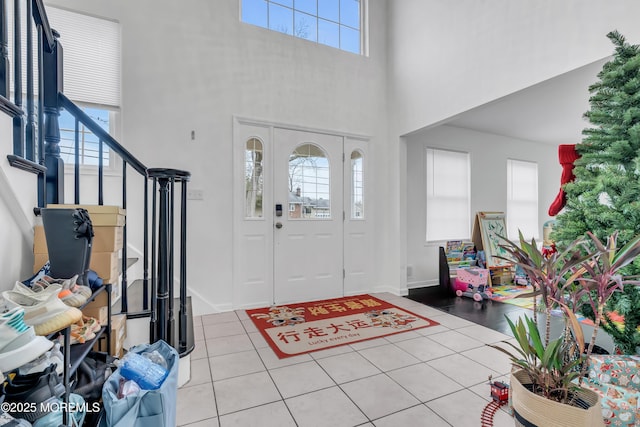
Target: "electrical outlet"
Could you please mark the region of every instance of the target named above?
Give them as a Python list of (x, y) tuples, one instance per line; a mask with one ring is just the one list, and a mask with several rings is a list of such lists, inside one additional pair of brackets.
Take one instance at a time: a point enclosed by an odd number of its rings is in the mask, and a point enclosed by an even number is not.
[(201, 189), (188, 189), (187, 192), (187, 199), (192, 200), (203, 200), (204, 198), (204, 191)]

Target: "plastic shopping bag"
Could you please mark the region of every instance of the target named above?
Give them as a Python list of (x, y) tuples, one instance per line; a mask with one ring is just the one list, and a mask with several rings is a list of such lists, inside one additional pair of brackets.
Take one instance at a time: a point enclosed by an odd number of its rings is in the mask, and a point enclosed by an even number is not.
[(130, 352), (140, 354), (156, 351), (166, 360), (168, 374), (158, 389), (150, 390), (142, 389), (137, 393), (118, 399), (118, 391), (120, 384), (120, 379), (123, 378), (121, 368), (117, 369), (104, 384), (102, 391), (103, 404), (105, 413), (101, 425), (111, 427), (176, 427), (176, 412), (177, 390), (179, 357), (176, 350), (163, 341), (159, 341), (153, 344), (140, 345), (132, 348)]

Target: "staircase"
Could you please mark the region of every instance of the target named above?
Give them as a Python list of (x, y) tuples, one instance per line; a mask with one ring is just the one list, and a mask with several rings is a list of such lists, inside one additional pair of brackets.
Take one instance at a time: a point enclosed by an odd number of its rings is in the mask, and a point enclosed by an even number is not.
[[(103, 206), (105, 198), (105, 181), (104, 150), (108, 148), (118, 159), (121, 169), (121, 207), (127, 210), (127, 219), (124, 228), (124, 244), (121, 255), (120, 298), (113, 313), (125, 313), (130, 321), (129, 330), (140, 328), (150, 343), (163, 339), (175, 348), (181, 356), (181, 371), (188, 374), (189, 356), (195, 345), (190, 299), (187, 295), (186, 255), (187, 217), (187, 184), (190, 178), (189, 171), (166, 168), (148, 168), (62, 92), (63, 54), (59, 35), (49, 24), (43, 0), (13, 0), (14, 11), (24, 10), (24, 20), (7, 18), (7, 0), (0, 0), (0, 110), (12, 119), (13, 152), (6, 156), (10, 165), (37, 176), (37, 209), (53, 203), (91, 204), (81, 198), (80, 188), (86, 194), (87, 185), (94, 186), (91, 199)], [(75, 166), (73, 174), (73, 195), (65, 195), (65, 166), (60, 154), (60, 134), (59, 115), (64, 110), (75, 120)], [(85, 170), (80, 174), (80, 128), (90, 132), (99, 140), (95, 176), (88, 177)], [(13, 55), (9, 58), (8, 39), (10, 30), (14, 40)], [(21, 77), (23, 59), (27, 69), (26, 78)], [(14, 64), (15, 79), (11, 80), (10, 63)], [(21, 41), (26, 37), (26, 52), (22, 52)], [(31, 78), (35, 65), (39, 71), (37, 78)], [(37, 42), (32, 42), (31, 34), (37, 34)], [(129, 277), (130, 271), (137, 271), (136, 277)], [(136, 259), (141, 265), (130, 267)], [(40, 59), (34, 64), (33, 57)]]

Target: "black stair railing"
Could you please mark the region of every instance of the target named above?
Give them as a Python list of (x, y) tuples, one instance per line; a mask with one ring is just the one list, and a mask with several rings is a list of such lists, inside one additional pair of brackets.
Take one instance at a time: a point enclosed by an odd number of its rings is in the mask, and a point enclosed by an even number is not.
[[(186, 228), (187, 184), (190, 178), (190, 172), (172, 169), (155, 168), (147, 170), (148, 176), (154, 180), (154, 188), (158, 188), (159, 200), (157, 204), (158, 209), (154, 214), (154, 221), (159, 227), (153, 227), (154, 236), (152, 240), (157, 243), (158, 250), (157, 255), (152, 262), (152, 271), (155, 275), (152, 279), (157, 297), (152, 302), (150, 333), (153, 341), (163, 336), (169, 336), (172, 342), (177, 342), (177, 351), (182, 352), (190, 351), (187, 336), (188, 313), (186, 287), (181, 285), (186, 282)], [(174, 237), (179, 232), (180, 255), (179, 270), (180, 292), (177, 336), (174, 336), (176, 329), (173, 304), (174, 298), (173, 294), (175, 242)], [(179, 230), (174, 226), (177, 222), (175, 212), (175, 184), (181, 184)], [(157, 229), (157, 238), (155, 233)]]
[[(150, 319), (150, 338), (152, 342), (162, 339), (173, 345), (183, 356), (193, 351), (193, 339), (187, 327), (192, 320), (187, 297), (186, 256), (186, 227), (187, 207), (186, 186), (190, 176), (190, 172), (171, 169), (149, 169), (63, 93), (63, 50), (57, 34), (49, 25), (43, 0), (14, 0), (13, 38), (14, 42), (13, 58), (9, 58), (7, 33), (10, 29), (6, 11), (6, 0), (0, 0), (0, 110), (13, 118), (14, 150), (7, 157), (12, 165), (38, 175), (38, 207), (44, 207), (50, 203), (65, 203), (64, 182), (64, 163), (60, 155), (60, 143), (59, 114), (64, 109), (75, 120), (74, 139), (73, 203), (82, 204), (82, 195), (87, 193), (82, 183), (87, 181), (86, 171), (80, 174), (79, 137), (81, 126), (98, 138), (97, 195), (98, 204), (103, 205), (105, 192), (103, 154), (105, 145), (122, 163), (122, 207), (141, 214), (136, 218), (142, 231), (141, 242), (136, 247), (142, 247), (142, 275), (138, 299), (143, 302), (137, 311), (130, 308), (128, 269), (129, 226), (136, 223), (129, 214), (124, 226), (121, 273), (121, 312), (126, 313), (129, 318), (146, 317)], [(25, 5), (26, 57), (27, 76), (23, 86), (21, 68), (22, 13)], [(173, 309), (174, 285), (174, 263), (178, 260), (179, 299), (177, 329)], [(143, 196), (128, 201), (128, 195), (140, 185), (128, 177), (130, 170), (143, 182)], [(11, 90), (9, 64), (11, 60), (14, 64), (13, 103), (9, 98)], [(175, 185), (181, 186), (179, 214), (175, 213)], [(34, 49), (38, 52), (38, 77), (33, 79), (34, 64), (32, 60)], [(179, 236), (180, 257), (176, 259), (174, 249), (175, 235)], [(34, 27), (38, 36), (35, 48), (31, 37)], [(141, 199), (135, 207), (129, 202)], [(23, 94), (26, 99), (26, 109), (23, 103)]]

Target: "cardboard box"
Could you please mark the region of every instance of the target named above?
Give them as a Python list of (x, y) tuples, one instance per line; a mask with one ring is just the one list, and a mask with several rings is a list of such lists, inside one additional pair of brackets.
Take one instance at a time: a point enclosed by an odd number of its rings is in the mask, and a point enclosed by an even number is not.
[(49, 259), (48, 253), (34, 253), (34, 258), (33, 273), (37, 273), (44, 265)]
[(115, 336), (116, 341), (123, 341), (126, 337), (126, 314), (119, 314), (115, 315), (112, 315), (111, 324), (112, 340)]
[[(111, 351), (111, 355), (112, 355), (120, 359), (124, 356), (124, 340), (116, 342), (115, 343), (112, 337)], [(105, 352), (107, 351), (106, 340), (106, 336), (102, 336), (94, 345), (93, 349), (94, 351)]]
[(36, 225), (34, 228), (34, 245), (33, 250), (34, 254), (44, 254), (48, 253), (48, 249), (46, 241), (46, 238), (43, 225)]
[[(92, 307), (98, 307), (107, 306), (107, 292), (105, 291), (97, 295), (92, 302), (88, 304), (84, 307), (94, 306)], [(111, 299), (112, 307), (115, 302), (120, 291), (120, 284), (112, 284), (111, 289)]]
[(115, 283), (119, 275), (119, 259), (118, 252), (94, 252), (92, 249), (90, 264), (90, 269), (95, 271), (103, 280), (104, 283)]
[[(119, 314), (111, 316), (111, 354), (117, 357), (122, 357), (124, 348), (123, 347), (126, 336), (126, 314)], [(106, 351), (106, 335), (97, 341), (94, 346), (94, 350), (99, 351)]]
[[(117, 283), (120, 272), (120, 259), (117, 251), (109, 252), (99, 252), (92, 249), (90, 264), (90, 269), (94, 271), (103, 279), (103, 283), (109, 283), (113, 284)], [(34, 259), (33, 272), (36, 273), (49, 259), (47, 251), (43, 252), (34, 252)], [(34, 250), (37, 248), (34, 244)]]
[[(123, 227), (119, 226), (93, 226), (94, 236), (92, 242), (92, 252), (116, 252), (123, 248)], [(34, 246), (33, 250), (34, 254), (44, 254), (48, 253), (48, 249), (43, 225), (36, 225), (34, 228)]]
[(94, 205), (84, 205), (62, 204), (49, 204), (46, 208), (61, 208), (65, 209), (82, 208), (87, 210), (91, 219), (93, 226), (124, 226), (126, 219), (126, 210), (118, 206)]
[(123, 226), (97, 226), (93, 227), (94, 233), (94, 237), (92, 243), (92, 250), (98, 252), (116, 252), (123, 248)]
[(94, 305), (95, 301), (93, 301), (83, 308), (82, 312), (84, 316), (91, 317), (97, 319), (101, 326), (107, 324), (108, 312), (108, 307), (105, 305), (102, 306), (95, 304)]

